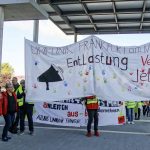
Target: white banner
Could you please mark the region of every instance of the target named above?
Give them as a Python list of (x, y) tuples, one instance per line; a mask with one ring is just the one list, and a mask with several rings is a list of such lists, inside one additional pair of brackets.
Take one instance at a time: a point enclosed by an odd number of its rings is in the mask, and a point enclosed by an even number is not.
[[(70, 100), (63, 102), (65, 103), (59, 102), (55, 102), (49, 103), (43, 102), (39, 102), (35, 104), (35, 109), (33, 117), (34, 121), (35, 122), (49, 124), (53, 125), (70, 126), (76, 127), (85, 126), (87, 125), (87, 119), (88, 121), (87, 114), (86, 110), (84, 106), (85, 105), (82, 105), (78, 99), (73, 99), (75, 100), (70, 99)], [(104, 107), (100, 106), (99, 113), (99, 126), (114, 125), (121, 125), (125, 123), (125, 109), (124, 105), (122, 105), (118, 107)]]
[(78, 105), (78, 107), (76, 107), (76, 104), (71, 104), (56, 102), (49, 103), (43, 102), (45, 103), (36, 103), (35, 106), (35, 111), (33, 117), (34, 121), (40, 123), (50, 124), (54, 125), (69, 126), (80, 127), (80, 126), (82, 107), (81, 105)]
[(149, 69), (150, 62), (150, 58), (149, 54), (150, 48), (150, 43), (140, 46), (122, 47), (113, 45), (106, 42), (94, 36), (91, 36), (83, 40), (74, 44), (62, 47), (50, 47), (37, 44), (27, 40), (25, 42), (25, 55), (26, 65), (25, 69), (26, 77), (27, 99), (30, 99), (32, 101), (53, 101), (67, 99), (72, 98), (83, 97), (95, 94), (101, 99), (105, 100), (120, 101), (127, 101), (131, 100), (138, 101), (146, 100), (150, 98), (150, 94), (149, 90), (150, 86), (150, 67)]
[[(93, 75), (93, 64), (88, 65), (85, 61), (87, 60), (88, 56), (92, 55), (93, 50), (87, 50), (80, 45), (74, 44), (68, 46), (62, 47), (50, 47), (39, 45), (30, 41), (26, 40), (25, 45), (25, 58), (26, 62), (25, 65), (25, 69), (26, 85), (27, 93), (26, 98), (35, 101), (54, 101), (67, 99), (71, 98), (75, 98), (82, 97), (88, 95), (94, 94)], [(90, 37), (88, 40), (90, 41)]]

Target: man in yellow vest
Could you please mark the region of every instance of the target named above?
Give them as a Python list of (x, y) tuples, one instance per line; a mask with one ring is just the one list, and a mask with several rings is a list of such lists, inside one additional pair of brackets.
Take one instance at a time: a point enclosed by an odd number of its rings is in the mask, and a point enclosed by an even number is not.
[[(12, 129), (10, 129), (10, 132), (15, 134), (15, 132), (16, 134), (18, 130), (18, 126), (20, 119), (20, 112), (21, 106), (20, 108), (21, 104), (19, 104), (19, 101), (21, 100), (17, 99), (18, 108), (18, 112), (16, 113), (15, 120), (13, 124)], [(20, 85), (19, 85), (17, 77), (13, 77), (12, 79), (12, 83), (14, 88), (14, 92), (16, 93), (17, 96), (17, 92), (18, 90)]]
[(94, 95), (93, 96), (89, 96), (82, 99), (86, 102), (85, 103), (88, 114), (88, 119), (87, 128), (87, 132), (86, 136), (89, 137), (93, 136), (92, 135), (91, 128), (91, 126), (94, 118), (94, 134), (95, 136), (99, 136), (100, 135), (98, 131), (98, 113), (99, 105), (97, 97)]
[(33, 135), (34, 130), (33, 123), (33, 117), (32, 119), (33, 113), (33, 108), (34, 104), (32, 103), (26, 102), (26, 97), (24, 96), (26, 96), (25, 92), (26, 94), (25, 89), (25, 80), (21, 80), (20, 83), (20, 84), (22, 88), (19, 92), (18, 90), (17, 97), (17, 98), (22, 99), (23, 99), (23, 113), (20, 118), (20, 135), (24, 134), (25, 126), (25, 117), (26, 115), (28, 120), (29, 130), (30, 131), (29, 134), (32, 135)]
[(135, 120), (140, 120), (141, 110), (143, 104), (140, 100), (140, 102), (136, 102), (136, 105), (134, 109), (135, 115)]
[(136, 103), (133, 101), (127, 101), (128, 117), (128, 124), (134, 124), (133, 119), (133, 113)]

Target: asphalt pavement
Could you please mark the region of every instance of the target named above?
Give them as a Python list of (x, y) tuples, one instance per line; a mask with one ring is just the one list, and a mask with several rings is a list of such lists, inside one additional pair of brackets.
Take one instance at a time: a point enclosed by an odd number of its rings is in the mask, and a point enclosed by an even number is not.
[[(39, 124), (35, 123), (35, 132), (33, 136), (29, 135), (28, 132), (28, 127), (26, 127), (25, 134), (22, 135), (12, 134), (9, 135), (13, 138), (7, 142), (4, 142), (0, 140), (0, 150), (149, 150), (150, 148), (150, 117), (143, 117), (141, 120), (137, 121), (136, 120), (134, 125), (132, 125), (128, 124), (116, 126), (107, 126), (99, 127), (101, 133), (100, 137), (97, 137), (93, 136), (89, 138), (85, 136), (86, 132), (86, 128), (85, 127), (79, 128), (54, 126), (42, 124)], [(4, 122), (2, 117), (0, 117), (0, 135), (1, 135), (3, 127)]]

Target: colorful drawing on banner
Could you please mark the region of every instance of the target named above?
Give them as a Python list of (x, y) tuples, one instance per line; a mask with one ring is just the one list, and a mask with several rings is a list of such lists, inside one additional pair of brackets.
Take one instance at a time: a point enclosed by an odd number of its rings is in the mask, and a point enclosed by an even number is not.
[(87, 81), (87, 79), (85, 78), (83, 80), (85, 84)]
[(56, 89), (53, 89), (53, 93), (56, 93)]
[(38, 61), (35, 61), (35, 66), (36, 66), (40, 63)]
[(107, 83), (107, 79), (105, 78), (103, 79), (104, 83)]
[(80, 83), (77, 83), (77, 87), (80, 87)]
[(83, 75), (82, 71), (79, 71), (79, 75), (82, 76)]
[(46, 90), (49, 90), (49, 82), (56, 82), (64, 80), (63, 73), (63, 69), (59, 67), (56, 67), (53, 63), (50, 68), (44, 72), (39, 76), (37, 77), (39, 78), (37, 78), (39, 82), (45, 82), (46, 84)]
[(106, 74), (105, 70), (102, 70), (102, 75), (105, 75)]
[(142, 82), (140, 82), (140, 85), (143, 86), (145, 84)]
[(83, 90), (86, 91), (87, 90), (85, 86), (83, 86)]
[(123, 92), (125, 92), (125, 88), (126, 89), (123, 85), (121, 88), (122, 93)]
[(68, 95), (71, 95), (71, 90), (69, 90), (68, 93)]
[(92, 70), (92, 66), (90, 64), (89, 69), (90, 70)]
[(97, 78), (95, 79), (99, 81), (101, 79), (99, 77), (95, 77)]
[(148, 87), (148, 84), (145, 84), (145, 87)]
[(140, 72), (144, 73), (145, 69), (143, 67)]
[(114, 80), (115, 78), (116, 80), (117, 76), (114, 72), (113, 77)]
[(68, 84), (65, 80), (64, 82), (64, 86), (67, 87), (68, 85)]
[(70, 75), (72, 72), (71, 68), (69, 71)]
[(148, 70), (148, 74), (150, 74), (150, 67)]
[(37, 88), (37, 84), (34, 83), (32, 86), (33, 88)]
[(133, 90), (132, 89), (131, 86), (128, 86), (128, 90), (129, 92)]
[(135, 86), (134, 89), (137, 90), (138, 88), (138, 86)]
[(89, 72), (87, 71), (86, 70), (85, 75), (89, 75)]
[(133, 74), (133, 72), (128, 73), (132, 76)]

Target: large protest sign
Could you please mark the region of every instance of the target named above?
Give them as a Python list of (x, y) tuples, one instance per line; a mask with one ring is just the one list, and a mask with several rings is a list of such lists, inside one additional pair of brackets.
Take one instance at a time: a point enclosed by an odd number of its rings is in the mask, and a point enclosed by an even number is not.
[(133, 47), (127, 47), (115, 46), (111, 44), (104, 41), (98, 39), (94, 37), (98, 46), (94, 45), (94, 55), (95, 59), (94, 64), (95, 70), (94, 68), (95, 90), (96, 95), (100, 97), (101, 99), (119, 101), (127, 101), (131, 100), (138, 101), (146, 100), (150, 98), (149, 88), (150, 86), (149, 81), (150, 83), (150, 69), (149, 67), (150, 63), (150, 59), (149, 55), (150, 51), (150, 43), (141, 46)]
[(35, 106), (35, 112), (33, 116), (35, 122), (49, 124), (55, 125), (68, 126), (80, 127), (82, 114), (81, 115), (82, 110), (82, 106), (80, 105), (78, 105), (78, 108), (76, 105), (72, 104), (56, 102), (49, 103), (43, 102), (45, 103), (36, 103)]
[[(34, 121), (34, 122), (47, 124), (65, 126), (71, 126), (75, 127), (86, 126), (87, 124), (88, 119), (87, 112), (85, 106), (81, 104), (79, 99), (70, 99), (63, 102), (50, 102), (52, 103), (41, 102), (35, 103), (35, 109), (33, 117)], [(117, 107), (100, 106), (99, 111), (99, 126), (114, 125), (121, 125), (125, 123), (125, 109), (124, 105), (119, 105), (118, 107), (116, 106)]]
[(91, 36), (87, 38), (74, 44), (62, 47), (50, 47), (37, 44), (27, 40), (25, 42), (25, 55), (26, 65), (25, 69), (26, 77), (27, 99), (34, 101), (51, 101), (67, 99), (71, 98), (82, 97), (94, 94), (98, 96), (99, 98), (104, 100), (121, 101), (125, 101), (132, 100), (137, 101), (146, 100), (150, 98), (150, 94), (149, 90), (150, 84), (150, 68), (149, 70), (150, 60), (149, 54), (150, 48), (150, 43), (144, 45), (127, 47), (116, 46), (106, 42), (94, 36)]
[[(25, 45), (25, 59), (26, 61), (25, 70), (27, 94), (27, 99), (34, 101), (47, 101), (62, 100), (67, 98), (71, 98), (82, 97), (88, 95), (94, 94), (93, 75), (93, 63), (89, 64), (85, 63), (86, 58), (91, 55), (93, 51), (87, 50), (82, 46), (74, 44), (68, 46), (62, 47), (50, 47), (39, 45), (30, 41), (26, 40)], [(90, 43), (90, 38), (88, 39)]]

